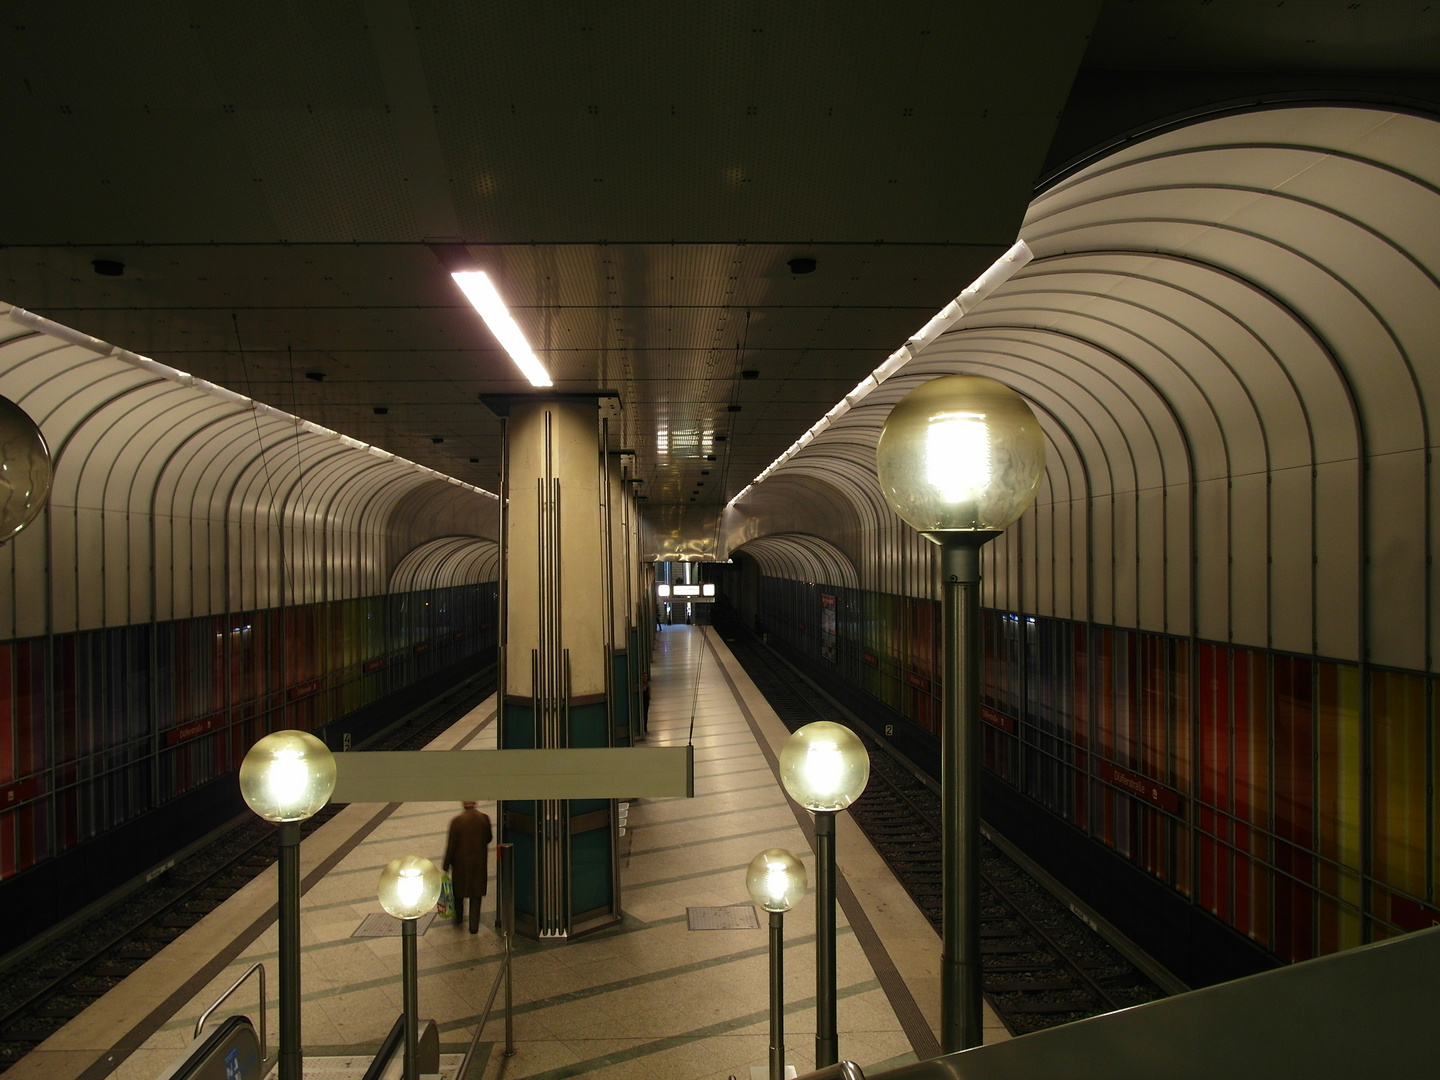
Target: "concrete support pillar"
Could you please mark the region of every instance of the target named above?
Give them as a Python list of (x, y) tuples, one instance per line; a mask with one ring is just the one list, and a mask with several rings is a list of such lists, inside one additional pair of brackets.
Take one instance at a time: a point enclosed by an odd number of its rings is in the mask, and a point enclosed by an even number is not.
[[(615, 400), (602, 395), (488, 396), (485, 402), (504, 419), (505, 453), (503, 547), (500, 748), (610, 747), (615, 742), (612, 622), (609, 605), (613, 577), (607, 516), (610, 497), (602, 413), (617, 408)], [(502, 801), (499, 811), (501, 840), (514, 845), (516, 929), (532, 937), (563, 938), (611, 924), (620, 918), (616, 803), (613, 799)]]

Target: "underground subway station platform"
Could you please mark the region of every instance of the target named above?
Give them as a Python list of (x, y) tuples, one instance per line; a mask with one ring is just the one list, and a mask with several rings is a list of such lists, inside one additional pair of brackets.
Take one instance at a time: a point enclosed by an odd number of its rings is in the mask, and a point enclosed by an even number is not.
[(227, 5), (143, 0), (126, 6), (9, 4), (0, 37), (9, 165), (0, 180), (0, 608), (0, 1069), (8, 1080), (986, 1080), (1429, 1076), (1440, 1056), (1440, 811), (1439, 494), (1428, 411), (1440, 398), (1440, 7), (1412, 0), (1023, 0), (1013, 3), (532, 5), (423, 0)]

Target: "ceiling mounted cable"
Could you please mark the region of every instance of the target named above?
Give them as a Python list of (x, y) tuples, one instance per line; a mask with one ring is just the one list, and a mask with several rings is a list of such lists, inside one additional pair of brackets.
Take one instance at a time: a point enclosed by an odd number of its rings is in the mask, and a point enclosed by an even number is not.
[[(252, 409), (251, 413), (265, 481), (264, 490), (267, 496), (270, 511), (283, 538), (283, 516), (276, 504), (276, 494), (266, 446), (260, 423), (260, 410)], [(253, 402), (253, 388), (248, 368), (248, 364), (238, 323), (238, 315), (232, 311), (232, 321), (246, 387), (246, 393)], [(287, 552), (283, 540), (280, 545), (282, 590), (281, 595), (282, 607), (284, 602), (284, 586), (294, 589), (293, 560), (286, 558)], [(297, 450), (298, 446), (298, 431), (297, 427)]]

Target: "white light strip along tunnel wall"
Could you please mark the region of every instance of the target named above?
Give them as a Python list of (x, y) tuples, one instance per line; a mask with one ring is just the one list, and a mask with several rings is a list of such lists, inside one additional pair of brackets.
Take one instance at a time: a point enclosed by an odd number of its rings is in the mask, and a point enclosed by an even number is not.
[(497, 494), (462, 481), (452, 476), (397, 456), (390, 452), (253, 399), (234, 391), (93, 337), (19, 307), (6, 309), (0, 304), (0, 310), (15, 321), (36, 331), (92, 351), (103, 357), (114, 357), (177, 383), (206, 393), (264, 416), (270, 416), (310, 434), (334, 438), (350, 449), (361, 450), (385, 460), (391, 460), (449, 484), (498, 500)]
[(493, 334), (533, 386), (550, 387), (553, 383), (546, 369), (536, 355), (487, 274), (482, 271), (457, 271), (451, 275)]
[(751, 490), (770, 476), (883, 383), (899, 371), (935, 340), (951, 329), (992, 292), (1032, 259), (1032, 252), (1023, 240), (1018, 240), (969, 286), (943, 308), (830, 410), (782, 454), (727, 503), (727, 507), (732, 507)]

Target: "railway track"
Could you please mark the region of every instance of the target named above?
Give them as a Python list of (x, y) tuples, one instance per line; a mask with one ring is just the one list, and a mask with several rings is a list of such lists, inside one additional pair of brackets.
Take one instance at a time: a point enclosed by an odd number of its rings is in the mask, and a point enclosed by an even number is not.
[[(988, 837), (982, 845), (982, 950), (986, 997), (1011, 1034), (1024, 1034), (1167, 996), (1164, 991), (1062, 899), (1038, 882)], [(845, 723), (860, 736), (871, 756), (871, 780), (849, 811), (938, 933), (942, 906), (941, 807), (937, 792), (869, 734), (865, 727), (767, 647), (743, 631), (724, 627), (726, 644), (790, 730), (818, 719)]]
[[(151, 881), (73, 928), (35, 955), (25, 957), (0, 972), (0, 1073), (24, 1056), (273, 863), (278, 854), (275, 826), (257, 819), (240, 822)], [(430, 742), (493, 692), (493, 674), (440, 697), (401, 726), (365, 748), (383, 750), (419, 749)], [(302, 824), (302, 836), (308, 835), (344, 808), (333, 803)]]

